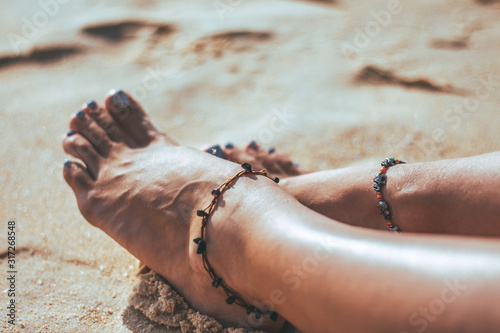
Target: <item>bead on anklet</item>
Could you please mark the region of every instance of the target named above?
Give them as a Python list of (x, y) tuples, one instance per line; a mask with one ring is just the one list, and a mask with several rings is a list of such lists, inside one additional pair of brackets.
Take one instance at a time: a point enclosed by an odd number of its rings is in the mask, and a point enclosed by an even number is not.
[(395, 232), (401, 232), (399, 226), (393, 224), (392, 219), (392, 212), (388, 203), (384, 199), (382, 194), (382, 190), (383, 186), (387, 184), (387, 177), (386, 173), (388, 169), (392, 166), (399, 164), (405, 164), (406, 162), (401, 161), (397, 159), (391, 157), (387, 158), (381, 162), (381, 168), (378, 173), (374, 178), (373, 188), (377, 194), (378, 204), (377, 206), (379, 210), (381, 215), (383, 215), (387, 225), (390, 231)]
[(216, 274), (210, 264), (207, 256), (206, 229), (209, 217), (211, 216), (217, 204), (218, 200), (222, 195), (239, 177), (251, 175), (262, 175), (278, 183), (279, 179), (278, 177), (270, 178), (264, 170), (257, 171), (252, 169), (251, 165), (248, 163), (244, 163), (240, 166), (244, 169), (223, 183), (211, 192), (213, 197), (212, 201), (208, 207), (204, 209), (200, 209), (196, 211), (197, 216), (202, 217), (201, 232), (201, 236), (193, 239), (194, 242), (198, 245), (196, 253), (202, 255), (203, 265), (212, 280), (212, 286), (216, 288), (222, 288), (228, 297), (226, 299), (226, 304), (237, 304), (243, 307), (247, 310), (247, 314), (253, 313), (258, 320), (263, 315), (269, 316), (271, 320), (276, 321), (279, 315), (275, 312), (267, 310), (258, 309), (248, 303), (236, 294), (236, 292), (231, 289), (225, 284), (223, 279)]

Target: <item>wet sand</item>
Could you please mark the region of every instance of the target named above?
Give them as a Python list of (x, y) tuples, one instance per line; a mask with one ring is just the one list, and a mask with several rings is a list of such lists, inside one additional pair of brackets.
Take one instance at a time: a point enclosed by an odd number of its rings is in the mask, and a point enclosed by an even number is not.
[[(374, 165), (389, 155), (413, 162), (474, 155), (500, 149), (498, 106), (500, 101), (499, 1), (400, 1), (397, 7), (394, 1), (219, 1), (226, 5), (216, 9), (211, 1), (89, 1), (73, 2), (42, 1), (4, 4), (0, 13), (1, 38), (0, 43), (0, 111), (3, 127), (0, 132), (1, 184), (0, 222), (4, 229), (1, 241), (2, 305), (8, 302), (5, 282), (7, 221), (16, 220), (17, 310), (16, 326), (8, 325), (3, 305), (1, 330), (25, 332), (241, 332), (245, 330), (225, 330), (215, 322), (190, 310), (161, 279), (153, 275), (137, 276), (139, 262), (101, 231), (89, 225), (80, 214), (71, 190), (65, 183), (61, 171), (65, 156), (60, 143), (72, 114), (90, 98), (101, 102), (108, 89), (121, 88), (132, 92), (151, 114), (155, 123), (182, 143), (193, 147), (230, 141), (241, 146), (253, 139), (289, 154), (306, 169), (321, 170), (359, 164)], [(157, 303), (151, 300), (155, 294), (161, 295)]]

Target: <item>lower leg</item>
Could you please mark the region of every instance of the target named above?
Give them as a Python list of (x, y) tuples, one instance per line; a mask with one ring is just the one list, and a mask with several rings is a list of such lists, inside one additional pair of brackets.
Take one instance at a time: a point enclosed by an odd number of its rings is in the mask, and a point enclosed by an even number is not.
[[(247, 301), (260, 306), (268, 306), (277, 311), (304, 332), (403, 332), (422, 328), (426, 319), (426, 332), (496, 332), (500, 324), (500, 311), (497, 300), (500, 295), (498, 280), (500, 276), (500, 245), (495, 241), (454, 236), (399, 235), (361, 228), (355, 228), (326, 218), (297, 203), (292, 197), (263, 179), (240, 179), (235, 187), (224, 194), (224, 205), (214, 213), (208, 229), (209, 257), (216, 272)], [(248, 316), (248, 322), (255, 323), (255, 317)]]
[[(451, 160), (403, 165), (391, 168), (388, 172), (389, 182), (383, 190), (385, 197), (393, 209), (395, 221), (404, 231), (434, 233), (457, 234), (500, 237), (500, 224), (495, 223), (495, 218), (500, 212), (498, 204), (500, 197), (496, 191), (496, 186), (500, 185), (500, 152), (490, 154)], [(205, 150), (219, 157), (240, 163), (249, 162), (258, 167), (262, 167), (282, 179), (282, 185), (304, 205), (326, 216), (349, 224), (377, 229), (388, 229), (383, 217), (379, 214), (375, 192), (372, 187), (373, 177), (379, 170), (378, 166), (348, 168), (311, 173), (296, 167), (288, 156), (276, 153), (273, 148), (266, 152), (258, 143), (253, 142), (241, 149), (231, 144), (223, 147), (217, 145)], [(296, 178), (297, 173), (303, 175)]]
[[(496, 152), (473, 157), (422, 163), (398, 165), (390, 168), (387, 174), (388, 180), (384, 192), (384, 197), (392, 207), (394, 225), (399, 225), (403, 231), (414, 232), (456, 234), (500, 237), (500, 226), (497, 217), (500, 212), (500, 193), (498, 189), (500, 182), (500, 153)], [(388, 229), (377, 208), (377, 200), (372, 185), (374, 176), (380, 169), (375, 166), (331, 170), (308, 174), (283, 180), (282, 185), (304, 205), (328, 217), (354, 225), (378, 229)]]

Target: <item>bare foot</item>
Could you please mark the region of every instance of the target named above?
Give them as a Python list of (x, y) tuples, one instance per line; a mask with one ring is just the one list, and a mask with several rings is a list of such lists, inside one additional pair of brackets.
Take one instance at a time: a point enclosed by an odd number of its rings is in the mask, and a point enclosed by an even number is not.
[[(192, 240), (199, 232), (199, 221), (195, 210), (206, 207), (207, 193), (230, 176), (241, 170), (240, 166), (190, 148), (183, 147), (155, 128), (144, 111), (132, 97), (119, 90), (106, 98), (105, 107), (92, 102), (73, 116), (70, 122), (70, 130), (63, 140), (64, 151), (85, 163), (67, 161), (63, 169), (64, 178), (74, 191), (81, 213), (93, 225), (103, 230), (136, 257), (166, 278), (194, 309), (212, 316), (225, 325), (239, 326), (238, 317), (248, 317), (242, 307), (225, 304), (226, 294), (219, 288), (212, 288), (208, 275), (204, 270)], [(283, 326), (284, 319), (273, 322), (267, 319), (259, 328), (272, 332)]]
[(218, 157), (240, 164), (246, 162), (251, 164), (256, 169), (265, 169), (273, 177), (279, 177), (280, 179), (309, 173), (309, 171), (301, 168), (298, 164), (293, 162), (288, 155), (279, 153), (272, 147), (267, 150), (253, 140), (243, 150), (230, 143), (226, 143), (223, 147), (219, 145), (212, 145), (208, 147), (203, 147), (202, 150)]

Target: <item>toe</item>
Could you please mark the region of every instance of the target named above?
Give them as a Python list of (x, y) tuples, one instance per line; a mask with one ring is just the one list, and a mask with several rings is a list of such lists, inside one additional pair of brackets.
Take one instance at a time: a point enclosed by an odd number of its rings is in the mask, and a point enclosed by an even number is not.
[(84, 137), (78, 133), (73, 134), (69, 133), (63, 138), (63, 147), (65, 152), (83, 161), (87, 167), (90, 175), (94, 180), (97, 179), (99, 162), (99, 155), (91, 143)]
[(70, 187), (72, 188), (76, 195), (84, 191), (88, 190), (91, 186), (93, 181), (91, 176), (86, 168), (77, 162), (66, 160), (64, 164), (63, 170), (63, 174), (64, 178)]
[(210, 145), (207, 147), (202, 147), (202, 150), (215, 156), (218, 157), (225, 159), (229, 158), (228, 157), (224, 152), (222, 149), (223, 148), (219, 145)]
[(245, 147), (245, 151), (249, 153), (259, 152), (263, 149), (262, 148), (256, 141), (253, 140)]
[(106, 98), (105, 104), (112, 116), (121, 127), (131, 141), (132, 141), (139, 146), (145, 146), (147, 145), (156, 138), (163, 136), (151, 122), (148, 115), (139, 104), (128, 94), (121, 90), (112, 93)]
[(75, 133), (78, 133), (84, 137), (92, 144), (95, 149), (101, 156), (108, 157), (112, 144), (111, 140), (104, 130), (95, 122), (93, 118), (92, 118), (87, 115), (85, 110), (80, 110), (73, 116), (70, 122), (70, 132), (67, 133), (68, 137)]
[(244, 150), (240, 149), (238, 146), (234, 146), (234, 145), (230, 143), (226, 143), (223, 148), (221, 146), (222, 153), (225, 159), (226, 159), (233, 162), (240, 163), (246, 162), (251, 163), (255, 162), (255, 158), (254, 154), (249, 154)]
[(131, 144), (128, 140), (128, 138), (116, 122), (108, 111), (93, 100), (89, 101), (83, 109), (86, 113), (89, 116), (98, 124), (112, 141), (117, 142), (124, 142), (131, 146)]

